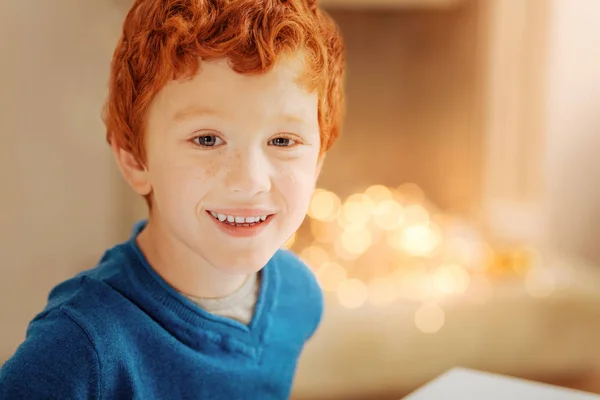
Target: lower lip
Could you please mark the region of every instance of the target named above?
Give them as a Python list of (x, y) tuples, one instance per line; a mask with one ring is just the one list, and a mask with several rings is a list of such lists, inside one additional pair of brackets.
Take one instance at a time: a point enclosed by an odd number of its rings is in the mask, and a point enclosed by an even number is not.
[(273, 219), (274, 215), (270, 215), (263, 221), (254, 225), (248, 226), (235, 226), (222, 222), (215, 218), (207, 211), (207, 216), (225, 233), (230, 236), (235, 237), (250, 237), (258, 235), (263, 230), (270, 224), (272, 219)]

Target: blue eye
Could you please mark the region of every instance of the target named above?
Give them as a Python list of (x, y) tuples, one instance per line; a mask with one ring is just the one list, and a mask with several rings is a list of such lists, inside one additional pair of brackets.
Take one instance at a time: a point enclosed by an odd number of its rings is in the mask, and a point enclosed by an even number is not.
[(270, 142), (273, 146), (278, 147), (292, 147), (297, 144), (296, 141), (293, 140), (289, 138), (283, 137), (279, 137), (271, 140)]
[(203, 135), (197, 137), (193, 139), (194, 143), (202, 147), (214, 147), (219, 145), (223, 143), (223, 140), (217, 136), (213, 135)]

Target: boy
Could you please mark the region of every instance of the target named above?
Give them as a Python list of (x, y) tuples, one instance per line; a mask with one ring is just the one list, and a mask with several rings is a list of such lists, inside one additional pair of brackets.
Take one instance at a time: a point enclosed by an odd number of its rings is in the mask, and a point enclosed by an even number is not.
[(331, 19), (310, 0), (136, 0), (127, 16), (112, 64), (109, 96), (104, 114), (108, 140), (124, 178), (135, 191), (146, 198), (150, 219), (135, 226), (130, 240), (106, 252), (98, 266), (56, 286), (50, 294), (48, 305), (30, 324), (25, 341), (0, 371), (0, 399), (281, 399), (288, 398), (297, 360), (304, 344), (315, 331), (322, 314), (322, 295), (312, 274), (293, 254), (279, 249), (302, 222), (325, 155), (339, 133), (343, 99), (344, 50), (340, 36)]

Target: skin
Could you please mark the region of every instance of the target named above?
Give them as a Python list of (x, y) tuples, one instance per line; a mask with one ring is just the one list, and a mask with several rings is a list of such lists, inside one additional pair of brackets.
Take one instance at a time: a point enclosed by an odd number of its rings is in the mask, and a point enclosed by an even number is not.
[[(170, 82), (157, 94), (148, 110), (146, 136), (146, 164), (141, 164), (128, 152), (113, 145), (113, 151), (123, 176), (138, 195), (151, 195), (152, 203), (148, 224), (136, 240), (151, 265), (159, 275), (180, 292), (198, 297), (210, 298), (227, 296), (239, 288), (249, 275), (259, 271), (290, 236), (298, 229), (306, 214), (323, 159), (319, 152), (318, 95), (305, 90), (299, 81), (303, 70), (302, 57), (289, 57), (281, 60), (271, 71), (261, 75), (248, 76), (235, 73), (223, 59), (203, 63), (200, 71), (190, 80)], [(206, 211), (223, 208), (260, 208), (273, 214), (271, 222), (253, 237), (235, 237), (223, 231)]]

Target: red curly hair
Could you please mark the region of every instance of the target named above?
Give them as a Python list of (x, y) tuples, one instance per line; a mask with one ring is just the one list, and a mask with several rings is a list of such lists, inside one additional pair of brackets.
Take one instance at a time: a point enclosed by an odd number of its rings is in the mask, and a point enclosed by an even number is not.
[(199, 69), (201, 60), (227, 58), (233, 71), (243, 74), (259, 74), (271, 70), (280, 56), (302, 51), (306, 60), (306, 75), (303, 80), (309, 90), (317, 90), (319, 97), (318, 115), (321, 134), (321, 154), (329, 149), (339, 134), (344, 108), (343, 81), (345, 66), (345, 49), (339, 30), (329, 15), (317, 7), (316, 0), (136, 0), (125, 19), (122, 35), (117, 45), (112, 61), (108, 97), (103, 114), (108, 141), (129, 152), (141, 163), (145, 164), (144, 133), (146, 112), (155, 95), (171, 80), (191, 78)]

